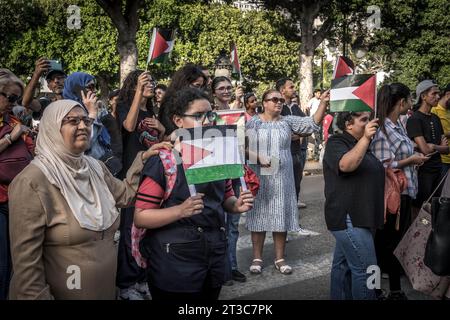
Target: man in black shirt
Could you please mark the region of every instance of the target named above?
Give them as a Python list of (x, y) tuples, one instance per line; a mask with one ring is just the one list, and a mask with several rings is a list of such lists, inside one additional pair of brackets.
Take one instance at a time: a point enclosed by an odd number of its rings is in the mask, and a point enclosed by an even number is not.
[(427, 200), (439, 183), (442, 164), (440, 154), (449, 154), (449, 148), (439, 117), (431, 113), (431, 108), (437, 104), (439, 99), (439, 90), (437, 85), (431, 80), (425, 80), (418, 84), (416, 91), (418, 101), (416, 105), (416, 110), (407, 122), (407, 131), (410, 138), (414, 141), (417, 146), (417, 150), (426, 155), (429, 155), (430, 159), (423, 164), (419, 169), (418, 174), (418, 192), (416, 198), (413, 202), (414, 207), (420, 208), (423, 202)]

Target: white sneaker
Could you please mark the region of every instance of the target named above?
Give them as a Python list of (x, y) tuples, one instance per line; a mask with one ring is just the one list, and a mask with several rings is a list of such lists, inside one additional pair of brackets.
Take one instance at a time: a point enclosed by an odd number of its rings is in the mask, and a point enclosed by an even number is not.
[(306, 208), (307, 206), (305, 203), (301, 202), (300, 201), (297, 205), (298, 208)]
[(144, 300), (151, 300), (151, 295), (148, 286), (147, 282), (144, 282), (140, 283), (136, 283), (135, 286), (136, 290), (141, 294)]
[(318, 235), (319, 233), (306, 229), (302, 227), (301, 226), (299, 230), (296, 234), (296, 235), (301, 236), (311, 236)]
[(119, 300), (144, 300), (144, 299), (141, 293), (136, 289), (136, 285), (133, 286), (125, 289), (120, 289), (119, 298)]

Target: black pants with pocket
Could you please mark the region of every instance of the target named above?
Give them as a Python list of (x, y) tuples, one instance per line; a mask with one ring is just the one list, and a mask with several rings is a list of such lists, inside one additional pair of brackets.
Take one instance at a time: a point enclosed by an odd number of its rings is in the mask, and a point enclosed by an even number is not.
[(199, 299), (217, 299), (222, 285), (228, 278), (229, 262), (227, 256), (227, 240), (225, 227), (178, 226), (159, 229), (149, 230), (140, 244), (141, 253), (148, 261), (147, 276), (153, 300), (163, 299), (169, 296), (176, 297), (183, 299), (188, 296)]

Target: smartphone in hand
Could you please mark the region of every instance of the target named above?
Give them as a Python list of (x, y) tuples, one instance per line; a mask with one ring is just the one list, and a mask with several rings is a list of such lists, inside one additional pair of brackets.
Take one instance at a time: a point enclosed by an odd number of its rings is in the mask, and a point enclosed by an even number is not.
[(63, 70), (61, 62), (58, 60), (48, 60), (50, 64), (50, 70), (58, 70), (62, 71)]

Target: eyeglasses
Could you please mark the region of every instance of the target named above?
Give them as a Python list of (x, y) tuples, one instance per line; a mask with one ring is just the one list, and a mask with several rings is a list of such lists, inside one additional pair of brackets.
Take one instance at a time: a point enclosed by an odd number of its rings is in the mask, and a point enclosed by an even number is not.
[(182, 114), (183, 117), (191, 117), (195, 119), (195, 121), (203, 123), (205, 121), (206, 117), (210, 123), (211, 122), (215, 121), (217, 117), (217, 113), (212, 111), (209, 111), (205, 113), (186, 114)]
[(214, 89), (217, 91), (232, 91), (232, 87), (230, 86), (226, 86), (228, 87), (221, 87)]
[(276, 104), (279, 102), (282, 104), (285, 103), (285, 99), (283, 98), (273, 97), (271, 98), (263, 100), (266, 101), (271, 101)]
[(86, 126), (89, 127), (92, 125), (95, 120), (96, 119), (91, 118), (87, 116), (79, 117), (72, 116), (68, 116), (63, 119), (63, 124), (67, 124), (68, 123), (73, 126), (77, 126), (79, 125), (82, 120)]
[(14, 94), (8, 95), (6, 93), (2, 92), (0, 92), (0, 94), (4, 96), (8, 101), (8, 102), (13, 103), (18, 102), (16, 101), (20, 100), (21, 96), (18, 96)]

